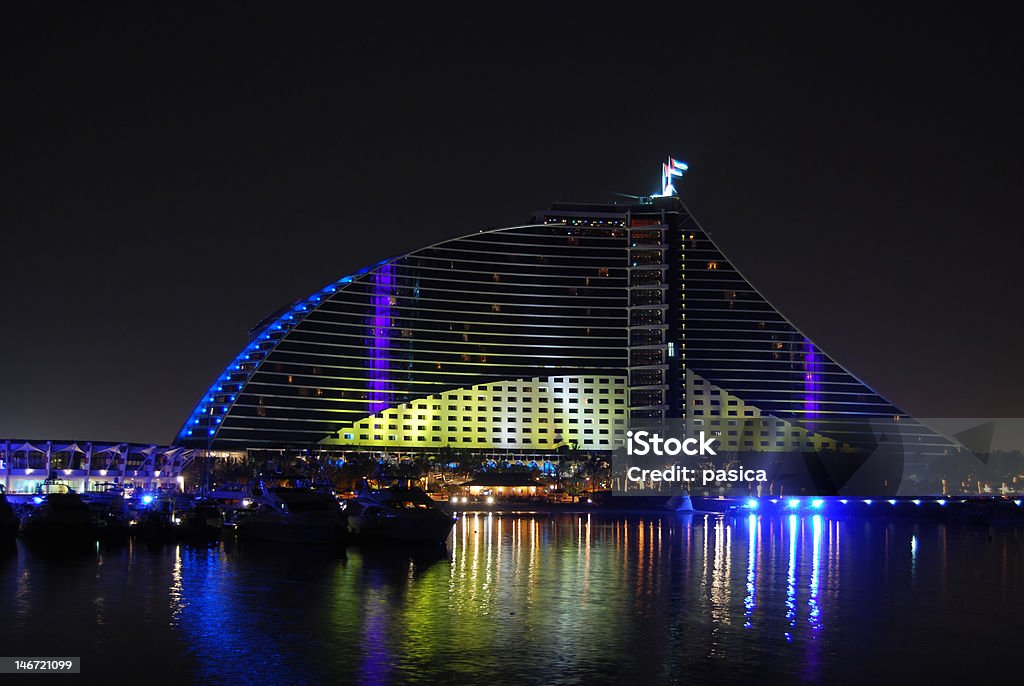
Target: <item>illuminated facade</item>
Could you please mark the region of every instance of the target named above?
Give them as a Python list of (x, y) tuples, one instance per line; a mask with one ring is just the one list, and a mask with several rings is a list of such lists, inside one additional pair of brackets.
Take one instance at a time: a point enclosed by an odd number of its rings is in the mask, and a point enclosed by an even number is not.
[(230, 450), (261, 447), (439, 451), (443, 448), (541, 453), (567, 447), (610, 451), (623, 444), (626, 429), (684, 421), (688, 430), (715, 433), (723, 450), (760, 453), (805, 452), (871, 455), (885, 442), (941, 454), (953, 445), (897, 409), (825, 354), (768, 303), (734, 267), (674, 194), (673, 182), (686, 168), (672, 159), (664, 166), (662, 194), (623, 204), (556, 204), (537, 214), (531, 224), (477, 232), (382, 262), (332, 284), (258, 326), (247, 346), (207, 392), (178, 435), (178, 444)]
[(144, 488), (173, 488), (182, 486), (181, 471), (193, 457), (196, 450), (176, 446), (124, 443), (96, 443), (89, 441), (11, 440), (0, 440), (0, 482), (9, 493), (33, 493), (48, 479), (58, 479), (80, 492), (104, 489), (115, 484), (122, 487), (132, 485)]
[[(477, 233), (416, 251), (343, 278), (266, 323), (210, 389), (179, 434), (178, 443), (227, 449), (283, 446), (306, 447), (324, 442), (359, 443), (382, 445), (391, 436), (403, 436), (393, 447), (438, 447), (462, 440), (462, 430), (436, 441), (442, 422), (450, 429), (466, 412), (448, 410), (455, 395), (472, 397), (472, 422), (491, 423), (495, 409), (505, 410), (509, 402), (492, 398), (493, 385), (520, 379), (559, 377), (613, 380), (622, 377), (627, 361), (626, 227), (621, 219), (602, 227), (531, 225)], [(432, 414), (420, 413), (406, 423), (374, 421), (380, 429), (357, 426), (417, 407), (431, 405)], [(519, 436), (504, 430), (497, 435), (488, 425), (490, 441), (476, 446), (522, 445)], [(539, 446), (552, 447), (553, 434)], [(525, 397), (512, 402), (531, 404)]]
[(354, 427), (323, 443), (379, 448), (400, 447), (456, 448), (524, 450), (528, 452), (550, 450), (560, 445), (573, 445), (592, 450), (610, 450), (623, 442), (626, 426), (626, 380), (623, 376), (582, 376), (521, 379), (482, 384), (440, 393), (430, 398), (402, 404), (359, 420)]

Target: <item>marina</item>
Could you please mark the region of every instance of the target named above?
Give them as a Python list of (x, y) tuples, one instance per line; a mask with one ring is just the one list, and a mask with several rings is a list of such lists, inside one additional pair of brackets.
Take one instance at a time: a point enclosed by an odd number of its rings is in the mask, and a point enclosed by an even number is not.
[[(327, 484), (314, 485), (306, 475), (277, 476), (259, 477), (250, 483), (232, 483), (219, 486), (206, 494), (114, 488), (80, 495), (60, 478), (49, 478), (38, 484), (35, 494), (9, 494), (0, 487), (0, 540), (22, 537), (38, 543), (86, 543), (127, 538), (161, 542), (217, 540), (226, 536), (290, 545), (309, 544), (383, 543), (398, 546), (411, 543), (443, 544), (460, 515), (510, 513), (587, 514), (617, 512), (741, 516), (752, 515), (766, 518), (824, 516), (833, 520), (893, 520), (981, 524), (1024, 524), (1024, 501), (1018, 496), (949, 496), (884, 498), (695, 496), (683, 495), (616, 496), (606, 492), (594, 492), (565, 502), (537, 482), (512, 475), (480, 476), (463, 484), (465, 495), (426, 492), (411, 480), (363, 480), (357, 492), (340, 493)], [(481, 488), (480, 483), (526, 483), (530, 486)]]

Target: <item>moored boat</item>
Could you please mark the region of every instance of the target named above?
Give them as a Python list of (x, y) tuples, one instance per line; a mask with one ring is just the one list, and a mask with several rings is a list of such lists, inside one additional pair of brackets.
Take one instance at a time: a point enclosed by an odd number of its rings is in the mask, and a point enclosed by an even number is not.
[(444, 511), (421, 489), (407, 483), (381, 488), (374, 488), (365, 480), (355, 498), (346, 503), (349, 531), (361, 541), (372, 542), (379, 541), (437, 543), (445, 541), (457, 519)]
[(347, 531), (344, 513), (333, 495), (302, 487), (268, 487), (259, 482), (254, 488), (249, 498), (250, 504), (243, 510), (236, 512), (236, 531), (239, 539), (287, 543), (334, 543), (344, 539)]
[(13, 508), (6, 498), (6, 488), (0, 484), (0, 540), (6, 540), (13, 539), (17, 534), (19, 526), (19, 520)]
[(92, 513), (99, 537), (106, 540), (122, 538), (126, 537), (130, 531), (131, 518), (122, 488), (115, 486), (108, 486), (102, 490), (90, 491), (82, 495), (83, 501)]
[(244, 508), (249, 497), (249, 490), (244, 484), (238, 483), (226, 483), (217, 486), (207, 493), (204, 498), (206, 502), (214, 504), (221, 508), (225, 513)]
[(52, 492), (33, 496), (28, 510), (21, 523), (21, 534), (28, 539), (44, 542), (86, 541), (96, 539), (97, 527), (92, 512), (79, 495), (69, 488), (67, 492)]

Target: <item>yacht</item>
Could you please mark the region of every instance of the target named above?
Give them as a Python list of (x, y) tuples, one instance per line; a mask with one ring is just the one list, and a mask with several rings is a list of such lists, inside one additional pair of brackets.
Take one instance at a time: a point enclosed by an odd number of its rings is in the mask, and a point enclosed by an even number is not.
[(373, 486), (365, 479), (355, 498), (346, 503), (349, 531), (361, 541), (383, 541), (436, 543), (445, 541), (457, 519), (444, 511), (420, 488), (412, 486), (411, 482), (381, 488)]
[(220, 537), (224, 521), (224, 510), (218, 504), (200, 500), (192, 503), (190, 507), (176, 510), (177, 519), (174, 523), (179, 532), (179, 537), (196, 540), (212, 540)]
[(0, 483), (0, 540), (8, 540), (14, 538), (17, 534), (19, 526), (19, 520), (13, 508), (6, 498), (6, 488)]
[(138, 513), (133, 532), (136, 537), (151, 541), (178, 541), (207, 542), (215, 540), (220, 536), (223, 523), (223, 511), (218, 504), (181, 495), (174, 497), (165, 495), (151, 499)]
[(26, 538), (41, 541), (85, 541), (94, 539), (98, 531), (93, 513), (78, 493), (69, 488), (47, 488), (44, 481), (44, 485), (27, 503), (28, 510), (21, 522), (21, 532)]
[(262, 481), (255, 485), (249, 497), (249, 505), (243, 510), (237, 512), (237, 523), (235, 528), (239, 539), (291, 543), (331, 543), (343, 540), (347, 531), (344, 513), (333, 495), (308, 488), (280, 486), (267, 487)]
[(205, 501), (219, 506), (222, 510), (230, 512), (245, 507), (249, 498), (249, 492), (247, 488), (244, 484), (236, 483), (226, 483), (221, 485), (217, 485), (204, 496)]

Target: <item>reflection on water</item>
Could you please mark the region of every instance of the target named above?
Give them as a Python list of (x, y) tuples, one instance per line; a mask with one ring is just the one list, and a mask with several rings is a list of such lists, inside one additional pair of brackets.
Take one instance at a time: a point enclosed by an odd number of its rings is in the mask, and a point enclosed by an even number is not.
[(0, 581), (4, 595), (3, 654), (84, 655), (83, 672), (98, 675), (160, 674), (169, 666), (193, 681), (245, 683), (614, 683), (742, 682), (769, 677), (812, 682), (828, 679), (979, 676), (1013, 661), (1024, 603), (1024, 537), (1020, 530), (952, 527), (941, 524), (750, 516), (731, 518), (669, 514), (498, 515), (470, 514), (459, 520), (446, 548), (407, 551), (252, 546), (229, 541), (214, 546), (106, 546), (65, 554), (18, 547), (0, 550)]

